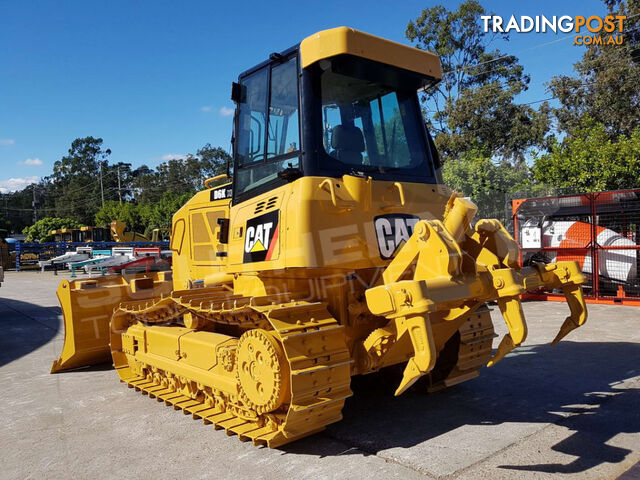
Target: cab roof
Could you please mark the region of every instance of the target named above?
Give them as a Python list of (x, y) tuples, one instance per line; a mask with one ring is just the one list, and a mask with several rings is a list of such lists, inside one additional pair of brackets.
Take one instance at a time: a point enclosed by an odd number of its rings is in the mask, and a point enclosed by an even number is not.
[(318, 32), (306, 38), (299, 44), (288, 48), (280, 52), (272, 53), (269, 59), (264, 61), (241, 73), (239, 79), (249, 75), (272, 62), (274, 58), (280, 58), (287, 57), (295, 51), (299, 49), (301, 61), (301, 67), (305, 68), (321, 60), (343, 55), (352, 55), (406, 70), (431, 79), (430, 83), (435, 83), (441, 80), (442, 76), (441, 65), (439, 57), (432, 53), (365, 33), (352, 28), (342, 26), (335, 28), (329, 29)]
[(339, 27), (331, 29), (320, 31), (304, 39), (300, 45), (301, 67), (305, 68), (321, 60), (341, 55), (351, 55), (404, 69), (428, 77), (438, 80), (442, 78), (441, 66), (439, 57), (432, 53), (365, 33), (348, 27)]

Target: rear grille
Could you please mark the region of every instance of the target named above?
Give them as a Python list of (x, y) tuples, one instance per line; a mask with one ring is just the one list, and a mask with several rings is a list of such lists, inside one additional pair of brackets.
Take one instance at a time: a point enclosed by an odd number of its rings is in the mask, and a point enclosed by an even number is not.
[(267, 200), (258, 202), (255, 209), (254, 214), (258, 214), (271, 209), (275, 207), (278, 200), (278, 197), (272, 197)]
[(266, 206), (266, 210), (268, 210), (274, 207), (275, 207), (276, 203), (278, 199), (277, 197), (273, 197), (269, 199)]
[(265, 205), (265, 201), (262, 201), (257, 203), (254, 213), (255, 214), (261, 213), (264, 209)]

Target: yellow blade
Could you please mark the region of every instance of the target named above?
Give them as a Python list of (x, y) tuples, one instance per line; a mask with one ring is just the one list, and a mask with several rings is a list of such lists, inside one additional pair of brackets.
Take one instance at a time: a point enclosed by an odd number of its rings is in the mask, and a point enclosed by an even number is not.
[(126, 276), (111, 276), (85, 280), (62, 281), (57, 290), (57, 295), (62, 309), (65, 337), (62, 351), (60, 357), (52, 363), (51, 373), (102, 363), (111, 360), (109, 344), (109, 324), (114, 309), (122, 302), (149, 299), (171, 291), (171, 272), (156, 272), (151, 274), (142, 274)]

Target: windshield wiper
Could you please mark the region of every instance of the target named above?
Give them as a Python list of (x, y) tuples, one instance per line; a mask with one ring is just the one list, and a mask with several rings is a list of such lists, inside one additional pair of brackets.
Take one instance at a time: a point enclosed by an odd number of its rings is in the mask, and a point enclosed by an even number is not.
[(380, 172), (379, 167), (367, 165), (360, 165), (357, 167), (352, 167), (350, 171), (350, 173), (355, 175), (358, 176), (363, 176), (364, 172), (369, 173), (375, 172), (376, 173)]
[(380, 171), (381, 173), (397, 171), (406, 169), (406, 167), (380, 167)]
[(406, 170), (406, 167), (390, 167), (380, 166), (364, 165), (360, 165), (359, 167), (351, 167), (350, 174), (357, 176), (364, 176), (365, 173), (378, 173), (382, 174), (399, 171)]

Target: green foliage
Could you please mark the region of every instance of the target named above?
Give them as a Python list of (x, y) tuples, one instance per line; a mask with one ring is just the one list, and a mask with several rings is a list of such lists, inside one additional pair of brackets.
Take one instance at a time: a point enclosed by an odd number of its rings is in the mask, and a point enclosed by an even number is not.
[(98, 211), (95, 217), (95, 226), (109, 225), (114, 220), (125, 222), (127, 231), (138, 232), (150, 237), (152, 231), (156, 228), (171, 228), (173, 214), (187, 202), (192, 197), (194, 192), (187, 192), (180, 194), (169, 191), (163, 194), (157, 201), (140, 204), (129, 202), (120, 203), (116, 201), (111, 201), (105, 202), (105, 206)]
[(104, 206), (96, 214), (94, 220), (96, 226), (109, 226), (112, 221), (115, 220), (125, 222), (129, 231), (140, 232), (144, 231), (144, 223), (140, 213), (140, 208), (136, 205), (132, 203), (126, 202), (121, 203), (117, 201), (107, 201)]
[(1, 211), (6, 206), (5, 218), (11, 224), (11, 231), (20, 233), (26, 227), (30, 226), (33, 222), (32, 204), (34, 191), (39, 194), (41, 190), (37, 184), (31, 184), (22, 190), (8, 194), (3, 194), (2, 202), (0, 209)]
[(441, 83), (425, 92), (422, 100), (429, 129), (435, 133), (434, 139), (444, 160), (457, 157), (464, 152), (488, 148), (494, 157), (522, 160), (530, 149), (544, 144), (549, 125), (549, 110), (546, 102), (536, 111), (531, 106), (515, 104), (515, 96), (526, 90), (530, 80), (515, 56), (490, 48), (490, 44), (497, 35), (483, 32), (480, 16), (487, 13), (477, 1), (467, 0), (460, 4), (456, 11), (451, 11), (440, 5), (423, 10), (416, 20), (408, 23), (406, 37), (419, 48), (433, 52), (440, 57), (444, 74)]
[(200, 190), (204, 187), (204, 182), (207, 178), (215, 176), (225, 172), (227, 167), (227, 163), (231, 158), (227, 152), (220, 148), (207, 144), (197, 151), (195, 155), (190, 154), (182, 159), (172, 159), (162, 163), (154, 171), (145, 166), (141, 167), (133, 172), (135, 188), (140, 192), (135, 198), (141, 203), (153, 203), (160, 200), (166, 192), (172, 192), (179, 195), (190, 193)]
[(560, 142), (554, 140), (548, 154), (535, 158), (532, 169), (535, 180), (540, 183), (546, 183), (562, 188), (569, 188), (579, 191), (597, 191), (634, 188), (640, 187), (640, 127), (636, 127), (629, 135), (621, 134), (612, 139), (605, 125), (587, 117), (580, 126), (575, 128)]
[(65, 228), (78, 228), (84, 225), (73, 219), (53, 217), (47, 217), (38, 221), (30, 227), (26, 227), (23, 231), (26, 235), (27, 233), (26, 242), (42, 242), (53, 241), (53, 236), (49, 233), (53, 230)]
[(11, 222), (5, 218), (3, 217), (5, 216), (0, 215), (0, 230), (2, 230), (6, 232), (7, 234), (11, 229)]
[(87, 137), (77, 139), (73, 141), (67, 155), (54, 164), (53, 174), (45, 180), (51, 184), (46, 196), (51, 200), (56, 214), (70, 216), (86, 224), (91, 223), (95, 214), (101, 205), (101, 192), (99, 178), (102, 170), (103, 179), (106, 179), (104, 168), (108, 165), (106, 158), (110, 153), (109, 149), (102, 151), (102, 138)]
[(194, 195), (190, 191), (180, 194), (172, 192), (166, 192), (156, 203), (149, 203), (141, 206), (140, 213), (146, 227), (144, 232), (148, 237), (151, 231), (156, 228), (170, 228), (172, 225), (172, 216)]
[[(102, 138), (86, 137), (74, 140), (67, 154), (55, 163), (52, 174), (20, 191), (9, 194), (3, 198), (8, 213), (6, 219), (15, 231), (21, 231), (33, 222), (35, 202), (35, 216), (39, 218), (45, 215), (72, 218), (84, 224), (109, 224), (114, 218), (126, 222), (129, 229), (142, 233), (152, 230), (151, 225), (170, 226), (171, 213), (176, 210), (175, 199), (186, 199), (202, 188), (205, 179), (225, 172), (230, 156), (223, 149), (206, 144), (195, 153), (164, 162), (154, 169), (144, 165), (135, 169), (128, 163), (109, 164), (110, 149), (104, 147)], [(102, 207), (102, 195), (105, 200)]]
[[(549, 84), (549, 89), (555, 98), (559, 100), (561, 106), (553, 110), (558, 122), (558, 129), (563, 132), (570, 132), (581, 126), (584, 117), (589, 116), (604, 126), (608, 136), (612, 139), (621, 134), (630, 135), (640, 123), (640, 65), (632, 60), (632, 52), (640, 43), (640, 2), (636, 0), (621, 1), (615, 0), (606, 0), (611, 15), (624, 15), (628, 18), (624, 22), (625, 31), (622, 35), (617, 31), (612, 34), (624, 36), (623, 45), (593, 45), (585, 49), (582, 59), (574, 65), (578, 77), (561, 75), (553, 77)], [(603, 33), (603, 40), (609, 39), (609, 35)]]
[(537, 110), (525, 105), (517, 105), (514, 101), (515, 94), (519, 93), (518, 89), (505, 88), (498, 82), (491, 82), (466, 91), (455, 103), (448, 103), (447, 114), (448, 134), (438, 133), (434, 139), (445, 156), (451, 158), (470, 150), (486, 147), (491, 149), (492, 156), (519, 161), (523, 161), (527, 153), (534, 148), (544, 148), (546, 144), (545, 136), (549, 129), (549, 110), (546, 102)]
[(455, 190), (471, 198), (479, 207), (478, 218), (492, 218), (505, 219), (505, 204), (507, 194), (522, 190), (527, 184), (529, 180), (529, 171), (524, 161), (514, 164), (504, 161), (495, 163), (485, 152), (475, 150), (466, 153), (457, 161), (451, 161), (444, 163), (442, 172), (444, 183)]

